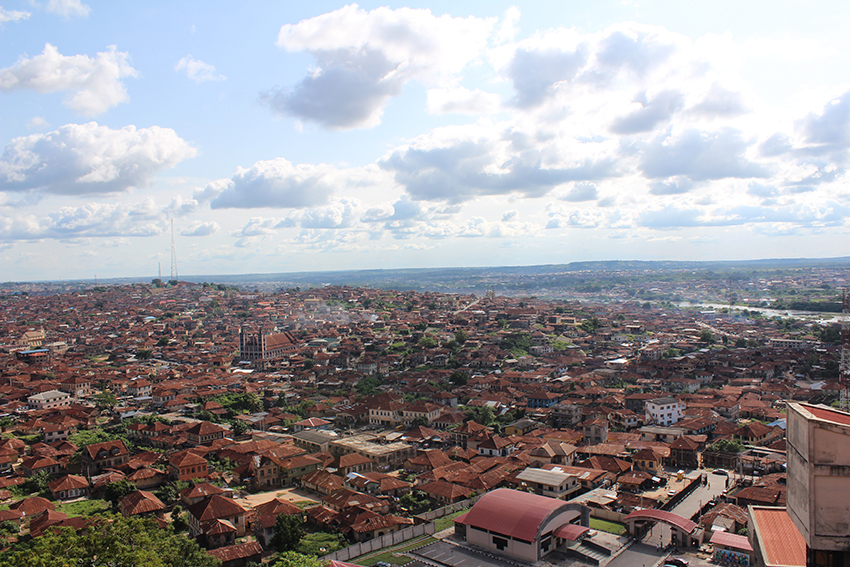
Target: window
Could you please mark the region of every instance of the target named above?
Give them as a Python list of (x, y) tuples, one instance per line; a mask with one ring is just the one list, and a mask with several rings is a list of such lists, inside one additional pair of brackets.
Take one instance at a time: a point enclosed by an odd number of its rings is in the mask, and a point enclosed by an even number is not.
[(492, 541), (493, 539), (493, 543), (499, 551), (502, 551), (507, 547), (508, 541), (504, 538), (493, 536)]

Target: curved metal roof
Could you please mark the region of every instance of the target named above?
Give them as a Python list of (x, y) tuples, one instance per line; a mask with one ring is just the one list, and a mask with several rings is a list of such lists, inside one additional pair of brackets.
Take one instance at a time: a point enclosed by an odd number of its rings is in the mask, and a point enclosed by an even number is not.
[(697, 524), (690, 520), (672, 512), (654, 509), (634, 511), (627, 516), (623, 520), (646, 520), (661, 521), (675, 526), (689, 534), (697, 527)]
[(464, 524), (510, 536), (517, 539), (530, 542), (535, 540), (543, 523), (555, 512), (575, 510), (576, 506), (557, 499), (509, 489), (498, 489), (484, 495), (462, 519)]

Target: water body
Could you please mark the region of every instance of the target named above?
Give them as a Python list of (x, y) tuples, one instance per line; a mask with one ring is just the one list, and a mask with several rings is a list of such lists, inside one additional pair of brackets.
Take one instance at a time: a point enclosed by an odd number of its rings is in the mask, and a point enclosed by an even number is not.
[[(738, 305), (733, 305), (733, 311), (740, 310), (747, 310), (751, 312), (758, 312), (767, 317), (777, 317), (785, 319), (802, 319), (813, 320), (820, 324), (831, 324), (846, 321), (850, 322), (850, 314), (806, 311), (779, 310), (760, 307), (746, 307)], [(699, 303), (683, 302), (678, 304), (679, 307), (692, 307), (709, 308), (717, 310), (728, 308), (728, 304)]]

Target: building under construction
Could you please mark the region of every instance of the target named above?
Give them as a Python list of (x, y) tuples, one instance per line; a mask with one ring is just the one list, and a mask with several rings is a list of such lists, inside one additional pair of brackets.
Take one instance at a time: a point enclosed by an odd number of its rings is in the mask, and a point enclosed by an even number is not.
[(295, 351), (297, 347), (297, 342), (294, 336), (288, 332), (269, 332), (266, 328), (255, 332), (240, 326), (239, 340), (240, 346), (240, 361), (267, 361), (281, 358), (287, 354)]

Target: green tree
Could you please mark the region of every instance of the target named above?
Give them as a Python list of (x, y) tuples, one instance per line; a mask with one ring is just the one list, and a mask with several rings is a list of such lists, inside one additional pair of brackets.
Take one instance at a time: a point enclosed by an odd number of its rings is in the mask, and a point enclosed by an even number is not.
[(160, 529), (153, 519), (125, 518), (121, 516), (106, 515), (94, 517), (94, 522), (84, 531), (78, 534), (71, 528), (48, 530), (41, 536), (32, 540), (28, 545), (20, 545), (0, 554), (0, 567), (32, 566), (37, 567), (64, 567), (72, 565), (129, 567), (143, 565), (147, 567), (216, 567), (220, 564), (218, 560), (199, 547), (196, 541), (168, 529)]
[(104, 490), (104, 499), (112, 504), (113, 508), (117, 508), (119, 500), (125, 496), (137, 490), (136, 485), (125, 479), (124, 479), (117, 482), (111, 483), (106, 486)]
[(170, 338), (167, 336), (163, 336), (157, 341), (156, 346), (160, 347), (167, 346), (168, 346), (170, 342)]
[(277, 561), (270, 567), (325, 567), (326, 562), (314, 556), (306, 555), (292, 551), (288, 551), (279, 555)]
[(96, 406), (99, 410), (111, 410), (117, 403), (117, 399), (115, 395), (109, 390), (104, 390), (95, 396), (95, 400)]
[(467, 341), (469, 337), (467, 332), (462, 329), (455, 332), (455, 340), (458, 344), (462, 345)]
[(418, 345), (422, 348), (428, 348), (428, 349), (437, 347), (439, 343), (434, 337), (428, 336), (424, 336), (418, 341)]
[(449, 378), (449, 382), (456, 386), (464, 386), (468, 384), (469, 377), (467, 373), (462, 371), (453, 371)]
[(298, 546), (304, 535), (303, 524), (303, 518), (298, 515), (293, 515), (279, 514), (276, 519), (274, 531), (274, 535), (271, 541), (272, 546), (281, 552), (294, 551)]
[(699, 341), (707, 344), (710, 344), (714, 342), (714, 337), (709, 329), (703, 328), (699, 334)]
[(356, 384), (355, 388), (360, 395), (370, 395), (375, 393), (381, 384), (381, 380), (375, 376), (365, 376)]
[(743, 451), (745, 447), (739, 442), (731, 440), (725, 439), (721, 439), (716, 442), (712, 445), (710, 447), (711, 450), (719, 452), (734, 453), (739, 453)]
[(251, 428), (247, 423), (241, 420), (235, 420), (231, 426), (231, 430), (233, 434), (239, 436), (244, 434), (250, 430)]
[(136, 357), (140, 360), (148, 360), (150, 359), (152, 355), (152, 351), (148, 349), (141, 349), (136, 352)]
[(35, 473), (29, 477), (24, 486), (27, 493), (31, 493), (35, 492), (42, 493), (49, 491), (48, 485), (52, 478), (50, 474), (46, 470), (42, 470)]

